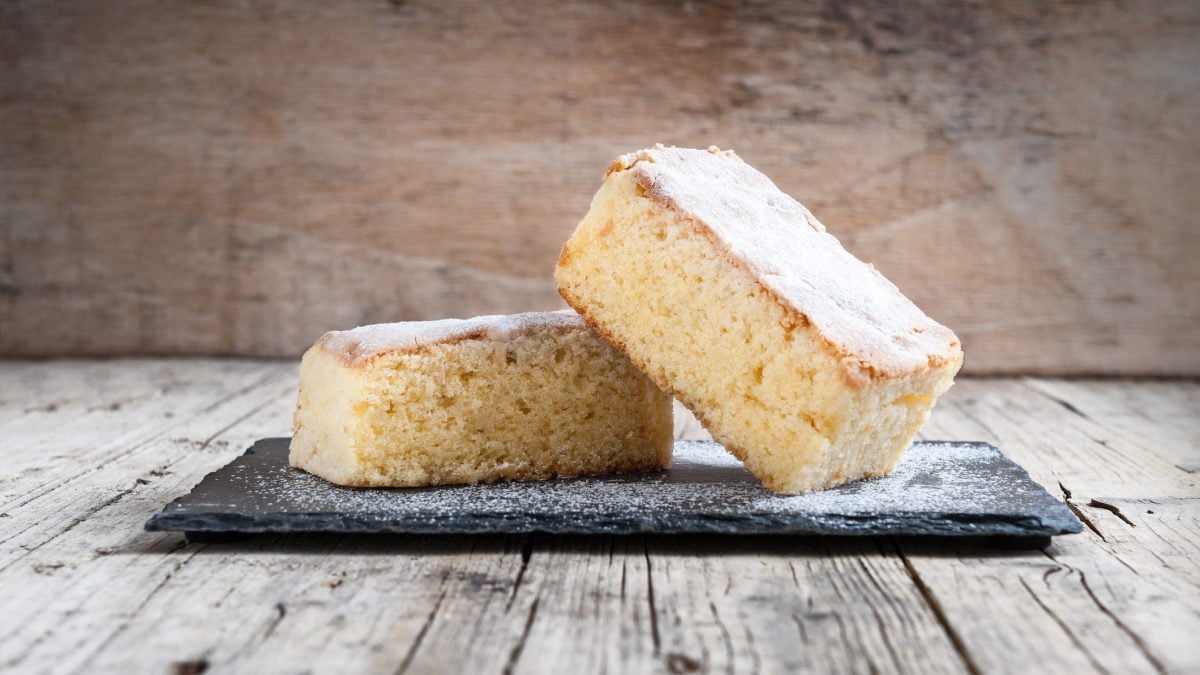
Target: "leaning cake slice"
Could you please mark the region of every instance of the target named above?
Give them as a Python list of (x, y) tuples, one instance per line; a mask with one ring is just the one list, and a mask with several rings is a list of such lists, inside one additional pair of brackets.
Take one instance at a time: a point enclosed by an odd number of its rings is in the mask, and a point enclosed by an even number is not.
[(473, 319), (385, 324), (327, 333), (303, 356), (289, 463), (338, 484), (356, 486), (414, 486), (533, 479), (658, 469), (669, 466), (673, 439), (671, 399), (572, 311), (477, 317)]
[(587, 214), (563, 249), (555, 275), (561, 296), (663, 388), (676, 395), (769, 489), (794, 494), (889, 473), (927, 418), (935, 401), (949, 386), (963, 359), (956, 335), (927, 316), (872, 267), (855, 258), (801, 205), (730, 151), (658, 147), (619, 157), (612, 165)]

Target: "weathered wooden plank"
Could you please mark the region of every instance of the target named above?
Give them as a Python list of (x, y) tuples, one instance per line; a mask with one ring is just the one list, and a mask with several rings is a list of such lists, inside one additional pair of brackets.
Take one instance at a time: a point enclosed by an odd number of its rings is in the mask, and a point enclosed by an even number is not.
[[(508, 653), (513, 672), (557, 672), (567, 669), (583, 672), (723, 672), (765, 668), (768, 672), (885, 670), (902, 672), (957, 671), (961, 666), (958, 656), (897, 558), (881, 555), (873, 542), (810, 543), (764, 539), (742, 542), (708, 538), (647, 536), (623, 538), (536, 538), (515, 599), (525, 595), (525, 609), (503, 620), (526, 626)], [(460, 635), (464, 627), (450, 623), (425, 638), (426, 643)]]
[[(178, 536), (140, 532), (144, 519), (257, 437), (287, 433), (292, 405), (294, 365), (191, 361), (150, 368), (142, 361), (93, 364), (96, 370), (68, 369), (78, 376), (47, 375), (75, 394), (56, 412), (65, 428), (87, 402), (86, 381), (120, 383), (146, 397), (92, 413), (98, 443), (67, 448), (113, 448), (87, 457), (99, 465), (91, 482), (55, 466), (64, 461), (39, 451), (52, 446), (55, 417), (11, 418), (0, 427), (6, 448), (53, 472), (51, 490), (20, 508), (77, 518), (68, 529), (52, 514), (28, 551), (6, 542), (0, 550), (13, 563), (1, 571), (0, 668), (65, 672), (84, 670), (164, 670), (179, 664), (230, 672), (398, 670), (413, 672), (570, 670), (583, 672), (904, 670), (1189, 672), (1197, 665), (1189, 644), (1200, 620), (1195, 477), (1143, 444), (1134, 416), (1107, 428), (1082, 393), (1055, 401), (1037, 392), (1042, 381), (964, 379), (935, 414), (926, 435), (997, 441), (1045, 484), (1072, 489), (1071, 502), (1092, 522), (1089, 534), (1060, 539), (1045, 554), (905, 541), (897, 543), (783, 539), (482, 537), (477, 539), (293, 537), (185, 546)], [(18, 475), (4, 480), (6, 493), (46, 482), (44, 476)], [(1153, 385), (1127, 395), (1154, 410)], [(154, 409), (192, 414), (182, 422), (157, 417)], [(113, 501), (101, 486), (133, 486)], [(0, 364), (0, 380), (25, 364)], [(19, 401), (0, 396), (0, 416)], [(1172, 390), (1169, 409), (1190, 396)], [(678, 433), (697, 433), (681, 416)], [(104, 370), (122, 371), (123, 380), (105, 379)], [(104, 385), (96, 385), (97, 402), (107, 402)], [(158, 396), (154, 382), (175, 382)], [(1122, 511), (1091, 505), (1093, 497)]]
[(614, 155), (656, 142), (733, 147), (808, 205), (860, 256), (874, 262), (929, 312), (958, 331), (968, 349), (969, 372), (1200, 373), (1200, 287), (1197, 162), (1200, 151), (1200, 93), (1190, 76), (1200, 65), (1200, 7), (1192, 3), (1098, 3), (980, 2), (949, 10), (933, 0), (895, 5), (868, 0), (826, 3), (570, 3), (479, 6), (464, 2), (231, 3), (96, 1), (72, 3), (12, 2), (0, 6), (0, 148), (0, 354), (192, 353), (297, 354), (324, 330), (370, 322), (561, 306), (549, 277), (555, 257)]
[(1193, 381), (1151, 381), (1132, 384), (1122, 380), (1093, 380), (1085, 381), (1030, 378), (1026, 382), (1030, 387), (1056, 401), (1070, 412), (1093, 420), (1098, 426), (1163, 456), (1180, 468), (1191, 473), (1200, 472), (1200, 389)]
[[(522, 631), (519, 619), (502, 621), (522, 559), (516, 541), (482, 537), (481, 541), (423, 537), (368, 539), (317, 537), (206, 547), (139, 611), (139, 618), (105, 645), (89, 663), (105, 669), (135, 668), (144, 661), (139, 649), (159, 655), (182, 654), (218, 669), (239, 672), (295, 672), (304, 670), (354, 672), (495, 672)], [(514, 616), (527, 610), (518, 603), (511, 608)]]
[(661, 626), (652, 579), (650, 558), (647, 554), (647, 537), (538, 537), (533, 540), (521, 586), (515, 590), (518, 596), (537, 599), (537, 614), (528, 614), (527, 627), (513, 672), (530, 673), (578, 669), (582, 672), (662, 672), (668, 670), (675, 659), (660, 650)]
[(663, 656), (681, 663), (697, 663), (706, 672), (732, 672), (763, 667), (778, 672), (961, 672), (967, 665), (914, 584), (901, 561), (886, 542), (762, 538), (749, 542), (692, 538), (650, 542), (648, 549)]
[[(906, 542), (901, 546), (917, 581), (928, 590), (929, 597), (980, 672), (1027, 672), (1029, 668), (1043, 668), (1048, 672), (1155, 672), (1158, 668), (1157, 657), (1142, 652), (1137, 638), (1128, 634), (1088, 595), (1079, 576), (1055, 560), (994, 551), (964, 550), (918, 542)], [(1173, 614), (1166, 612), (1159, 619), (1166, 619)]]
[[(29, 438), (54, 437), (62, 424), (127, 424), (126, 416), (131, 415), (136, 419), (149, 413), (130, 406), (162, 406), (153, 400), (186, 385), (190, 379), (208, 374), (215, 378), (225, 378), (235, 367), (258, 369), (261, 364), (209, 361), (204, 367), (190, 366), (178, 360), (132, 359), (124, 361), (126, 368), (114, 368), (112, 362), (102, 360), (42, 361), (8, 361), (3, 364), (3, 379), (0, 383), (0, 428), (10, 432), (0, 436), (0, 449), (11, 459), (15, 459), (14, 451), (25, 451)], [(154, 414), (165, 416), (168, 411), (155, 409)], [(17, 438), (22, 440), (20, 446), (13, 443)], [(108, 437), (108, 431), (98, 435)]]
[[(903, 546), (914, 572), (983, 669), (1011, 669), (1015, 635), (1025, 656), (1066, 668), (1106, 672), (1187, 672), (1200, 666), (1200, 657), (1189, 643), (1200, 628), (1200, 567), (1194, 553), (1200, 537), (1200, 494), (1194, 477), (1153, 452), (1111, 433), (1096, 420), (1070, 410), (1074, 403), (1048, 398), (1021, 381), (1011, 380), (961, 381), (942, 402), (924, 433), (928, 436), (973, 437), (998, 443), (1049, 489), (1060, 489), (1089, 529), (1085, 534), (1057, 539), (1042, 561), (1023, 556), (977, 557), (933, 552), (920, 543)], [(995, 634), (997, 622), (1006, 626), (1005, 636)]]
[(1016, 379), (964, 379), (955, 385), (942, 402), (930, 423), (922, 432), (923, 437), (933, 437), (951, 432), (994, 442), (1030, 471), (1031, 475), (1044, 485), (1054, 489), (1060, 482), (1071, 489), (1099, 496), (1154, 497), (1192, 495), (1197, 480), (1145, 444), (1104, 427), (1099, 420), (1076, 414)]
[[(344, 666), (397, 669), (403, 672), (560, 672), (725, 672), (757, 667), (773, 673), (797, 670), (930, 672), (959, 671), (963, 663), (896, 555), (881, 552), (874, 542), (802, 543), (798, 551), (795, 540), (758, 540), (750, 544), (690, 538), (535, 537), (522, 551), (485, 537), (481, 552), (466, 544), (416, 538), (417, 545), (360, 541), (358, 551), (340, 545), (330, 557), (358, 568), (363, 559), (392, 555), (399, 561), (369, 574), (335, 576), (314, 562), (300, 561), (309, 575), (302, 605), (293, 609), (297, 585), (281, 579), (269, 593), (249, 587), (257, 623), (272, 625), (270, 635), (249, 654), (242, 649), (229, 661), (210, 655), (209, 663), (253, 671), (259, 667), (303, 667), (330, 657), (329, 643), (351, 648), (350, 654), (336, 657)], [(164, 609), (177, 615), (147, 622), (142, 635), (128, 645), (161, 642), (153, 635), (167, 627), (178, 633), (192, 624), (191, 610)], [(339, 598), (323, 586), (358, 584)], [(276, 618), (268, 610), (272, 601), (287, 608)], [(175, 605), (166, 593), (155, 604), (170, 609)], [(204, 582), (216, 589), (227, 587), (229, 579)], [(216, 626), (223, 620), (218, 616), (199, 620)], [(188, 565), (195, 575), (202, 561)]]
[[(18, 609), (0, 616), (0, 665), (38, 670), (88, 670), (90, 655), (130, 628), (130, 622), (203, 547), (184, 545), (179, 535), (156, 535), (140, 531), (145, 518), (172, 497), (189, 489), (202, 474), (228, 461), (252, 439), (287, 428), (295, 385), (288, 377), (292, 364), (225, 364), (225, 379), (204, 377), (223, 370), (221, 362), (195, 361), (179, 365), (172, 377), (158, 382), (178, 384), (169, 396), (158, 399), (158, 405), (178, 411), (177, 423), (171, 426), (156, 415), (124, 420), (129, 431), (114, 434), (129, 441), (124, 450), (94, 457), (98, 462), (81, 476), (61, 471), (50, 480), (36, 480), (35, 489), (54, 484), (33, 498), (12, 506), (0, 525), (13, 535), (4, 541), (0, 584), (6, 589), (7, 605)], [(79, 455), (87, 455), (86, 434), (62, 439), (66, 444), (81, 443)], [(168, 651), (156, 656), (166, 667), (175, 654)], [(121, 369), (121, 364), (108, 364), (108, 369)]]
[[(278, 377), (290, 368), (245, 361), (185, 361), (163, 362), (134, 360), (117, 363), (101, 361), (69, 361), (44, 364), (33, 370), (24, 370), (21, 364), (2, 364), (5, 373), (18, 391), (29, 385), (37, 403), (28, 403), (19, 395), (0, 407), (2, 411), (20, 410), (0, 426), (0, 450), (7, 458), (0, 472), (6, 479), (0, 486), (0, 509), (11, 505), (10, 500), (24, 501), (69, 476), (91, 468), (141, 440), (158, 437), (209, 412), (211, 406), (231, 403), (223, 399), (240, 388), (254, 388), (267, 378)], [(17, 474), (34, 475), (41, 483), (21, 482), (19, 494), (7, 492)], [(42, 377), (54, 387), (39, 396), (36, 380)]]
[[(13, 453), (26, 480), (5, 482), (5, 499), (0, 508), (8, 516), (0, 520), (0, 570), (10, 565), (66, 529), (73, 528), (97, 511), (124, 499), (152, 474), (165, 475), (172, 471), (175, 463), (190, 456), (207, 457), (210, 470), (226, 462), (242, 448), (231, 447), (219, 436), (274, 402), (290, 398), (296, 387), (290, 364), (240, 364), (215, 368), (213, 373), (202, 373), (204, 364), (193, 364), (192, 372), (203, 375), (192, 381), (181, 381), (173, 397), (152, 396), (148, 406), (134, 406), (137, 417), (120, 419), (115, 426), (96, 423), (44, 427), (44, 433), (27, 434), (28, 441)], [(224, 381), (212, 376), (223, 371)], [(71, 407), (63, 409), (64, 416), (71, 415)], [(105, 432), (116, 432), (106, 439)]]

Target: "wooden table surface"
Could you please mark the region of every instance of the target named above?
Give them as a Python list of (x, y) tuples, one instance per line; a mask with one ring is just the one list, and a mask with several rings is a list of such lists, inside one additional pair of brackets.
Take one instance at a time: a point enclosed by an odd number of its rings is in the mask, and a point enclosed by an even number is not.
[[(556, 673), (857, 671), (864, 672), (1199, 672), (1200, 651), (1200, 383), (1172, 381), (968, 379), (959, 382), (936, 410), (924, 437), (991, 441), (1021, 463), (1050, 491), (1065, 498), (1086, 526), (1085, 534), (1060, 537), (1045, 551), (1010, 551), (983, 546), (899, 539), (726, 538), (709, 536), (561, 537), (538, 536), (390, 537), (307, 536), (267, 537), (220, 544), (188, 543), (180, 534), (143, 532), (142, 522), (260, 437), (288, 434), (296, 380), (294, 362), (177, 359), (0, 363), (0, 672), (552, 672)], [(696, 434), (695, 422), (684, 422), (679, 433)]]

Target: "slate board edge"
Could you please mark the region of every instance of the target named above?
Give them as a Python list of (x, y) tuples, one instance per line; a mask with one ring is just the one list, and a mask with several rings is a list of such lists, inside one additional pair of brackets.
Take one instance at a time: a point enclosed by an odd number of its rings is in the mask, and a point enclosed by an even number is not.
[[(922, 514), (909, 517), (899, 514), (893, 517), (867, 516), (828, 516), (801, 518), (792, 515), (777, 519), (766, 516), (747, 518), (709, 517), (697, 513), (685, 528), (676, 523), (649, 518), (636, 520), (623, 516), (592, 518), (586, 527), (569, 518), (528, 517), (507, 518), (478, 515), (469, 517), (402, 519), (336, 513), (276, 514), (266, 513), (249, 516), (226, 513), (163, 513), (153, 516), (144, 527), (148, 531), (275, 533), (312, 533), (323, 532), (411, 534), (483, 534), (490, 533), (523, 534), (531, 533), (620, 535), (645, 533), (670, 534), (822, 535), (839, 536), (1040, 537), (1076, 533), (1071, 522), (1060, 518), (1013, 518), (1006, 522), (994, 517), (987, 519), (987, 531), (981, 532), (977, 526), (980, 517), (972, 514)], [(856, 525), (861, 521), (870, 521), (867, 531)]]
[[(981, 518), (974, 514), (893, 514), (891, 519), (881, 520), (882, 514), (798, 517), (793, 513), (785, 519), (759, 514), (746, 518), (698, 515), (687, 529), (648, 517), (633, 520), (626, 515), (614, 515), (606, 525), (604, 518), (592, 518), (593, 525), (584, 527), (568, 519), (532, 515), (502, 518), (472, 517), (477, 525), (466, 525), (461, 517), (455, 517), (453, 528), (439, 518), (400, 519), (364, 514), (322, 513), (265, 513), (245, 517), (227, 513), (171, 513), (172, 508), (179, 508), (190, 494), (209, 477), (255, 451), (260, 444), (287, 439), (282, 437), (258, 439), (239, 457), (211, 472), (187, 493), (173, 500), (144, 524), (145, 531), (179, 531), (201, 533), (246, 533), (250, 534), (340, 532), (346, 533), (425, 534), (518, 534), (537, 533), (560, 534), (704, 534), (871, 536), (913, 536), (1036, 539), (1082, 532), (1082, 525), (1063, 502), (1045, 517), (1009, 518), (988, 517), (989, 531), (981, 534), (974, 526)], [(871, 521), (870, 532), (864, 532), (854, 524), (867, 519)], [(1038, 485), (1021, 465), (1013, 463), (1023, 477)], [(1004, 455), (999, 448), (984, 442), (966, 442), (989, 447)]]

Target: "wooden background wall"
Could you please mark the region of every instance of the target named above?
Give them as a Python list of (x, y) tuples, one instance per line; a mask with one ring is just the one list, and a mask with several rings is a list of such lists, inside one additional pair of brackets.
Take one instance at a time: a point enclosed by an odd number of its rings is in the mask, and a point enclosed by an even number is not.
[(0, 355), (177, 353), (296, 355), (322, 331), (369, 322), (559, 307), (550, 276), (558, 248), (583, 213), (612, 156), (654, 143), (731, 147), (811, 208), (860, 257), (872, 261), (923, 307), (962, 336), (972, 372), (1200, 374), (1200, 7), (1199, 3), (889, 2), (752, 3), (602, 2), (535, 3), (389, 2), (212, 2), (99, 0), (82, 2), (5, 2), (0, 9)]

